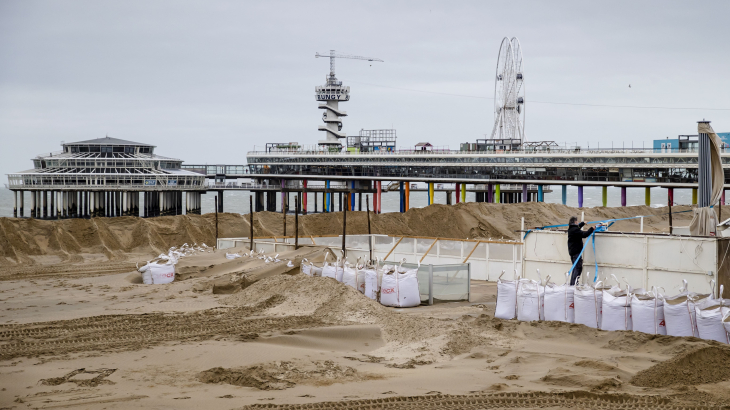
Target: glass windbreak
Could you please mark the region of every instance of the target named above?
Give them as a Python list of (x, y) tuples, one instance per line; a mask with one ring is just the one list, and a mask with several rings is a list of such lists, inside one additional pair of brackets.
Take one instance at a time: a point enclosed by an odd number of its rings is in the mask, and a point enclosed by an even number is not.
[[(468, 300), (470, 291), (469, 272), (469, 264), (425, 265), (421, 265), (405, 263), (402, 267), (408, 269), (418, 269), (418, 283), (422, 302), (428, 303), (430, 295), (432, 295), (434, 303), (452, 301)], [(431, 280), (431, 266), (433, 275)]]

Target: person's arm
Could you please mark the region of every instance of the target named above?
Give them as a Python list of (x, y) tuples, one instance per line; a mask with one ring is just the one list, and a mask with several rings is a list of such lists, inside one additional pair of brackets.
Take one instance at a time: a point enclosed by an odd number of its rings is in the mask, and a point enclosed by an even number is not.
[(585, 223), (586, 222), (581, 221), (583, 222), (580, 222), (578, 226), (579, 226), (580, 230), (581, 229), (584, 227)]
[(589, 236), (594, 232), (594, 228), (592, 227), (591, 227), (586, 231), (581, 231), (582, 236), (583, 238), (587, 238)]

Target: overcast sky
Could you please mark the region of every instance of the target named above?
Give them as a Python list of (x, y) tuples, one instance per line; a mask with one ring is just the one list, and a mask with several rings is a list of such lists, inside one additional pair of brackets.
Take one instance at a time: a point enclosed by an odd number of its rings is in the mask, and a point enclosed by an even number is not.
[[(33, 155), (60, 149), (59, 143), (108, 136), (157, 145), (159, 154), (182, 159), (188, 163), (245, 163), (245, 152), (269, 142), (297, 142), (311, 145), (325, 136), (316, 129), (322, 124), (313, 89), (324, 82), (329, 60), (314, 58), (314, 53), (337, 52), (381, 58), (385, 63), (338, 59), (336, 76), (351, 87), (351, 100), (340, 107), (348, 112), (342, 131), (354, 136), (360, 129), (397, 128), (400, 147), (424, 141), (457, 149), (459, 143), (483, 138), (492, 131), (495, 63), (502, 38), (516, 36), (522, 44), (527, 105), (526, 134), (529, 140), (553, 140), (605, 146), (647, 142), (657, 138), (696, 133), (696, 120), (708, 118), (718, 133), (730, 130), (730, 1), (649, 1), (610, 2), (364, 1), (359, 2), (271, 1), (0, 1), (0, 175), (30, 168)], [(598, 107), (546, 104), (537, 102), (703, 108), (722, 108), (727, 110), (676, 110)], [(465, 95), (452, 96), (410, 90)]]

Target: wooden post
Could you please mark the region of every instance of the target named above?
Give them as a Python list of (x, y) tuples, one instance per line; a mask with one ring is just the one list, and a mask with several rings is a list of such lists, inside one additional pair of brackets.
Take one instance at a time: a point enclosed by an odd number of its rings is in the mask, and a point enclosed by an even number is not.
[(250, 224), (250, 251), (253, 251), (254, 247), (254, 240), (253, 236), (254, 232), (253, 223), (253, 214), (254, 210), (253, 205), (253, 195), (250, 195), (250, 216), (249, 220)]
[(366, 195), (366, 205), (367, 217), (367, 221), (369, 240), (369, 260), (371, 261), (373, 260), (372, 255), (372, 246), (371, 225), (370, 217), (369, 202), (369, 195)]
[(295, 250), (299, 249), (298, 248), (298, 224), (299, 204), (299, 195), (295, 195)]
[(216, 194), (215, 199), (215, 211), (216, 209), (215, 216), (215, 230), (216, 246), (217, 248), (218, 230), (218, 197)]
[[(342, 244), (342, 248), (343, 258), (345, 258), (346, 252), (346, 222), (347, 212), (347, 208), (345, 205), (343, 212), (343, 225)], [(340, 206), (342, 207), (342, 202), (340, 202)]]
[(670, 201), (668, 205), (669, 211), (669, 233), (671, 236), (673, 228), (672, 211), (672, 204)]

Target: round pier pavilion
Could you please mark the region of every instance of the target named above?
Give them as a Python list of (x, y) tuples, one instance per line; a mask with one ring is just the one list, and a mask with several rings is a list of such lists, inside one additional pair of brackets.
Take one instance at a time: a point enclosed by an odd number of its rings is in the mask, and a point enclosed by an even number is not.
[(62, 144), (63, 150), (39, 155), (33, 159), (33, 169), (8, 175), (8, 188), (14, 192), (14, 217), (24, 217), (25, 198), (29, 196), (30, 217), (54, 219), (80, 217), (142, 216), (146, 217), (183, 214), (183, 206), (187, 214), (201, 214), (201, 194), (205, 192), (205, 175), (180, 169), (183, 161), (154, 154), (156, 146), (108, 137), (96, 139)]

